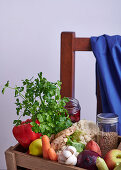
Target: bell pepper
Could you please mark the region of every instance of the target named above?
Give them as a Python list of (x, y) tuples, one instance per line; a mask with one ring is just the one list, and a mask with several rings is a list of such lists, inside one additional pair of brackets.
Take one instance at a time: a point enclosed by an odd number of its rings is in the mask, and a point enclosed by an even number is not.
[[(21, 122), (21, 124), (17, 126), (14, 126), (13, 129), (13, 134), (16, 139), (24, 148), (28, 148), (31, 142), (36, 139), (40, 138), (42, 135), (41, 133), (37, 133), (33, 132), (31, 127), (33, 126), (29, 123), (33, 121), (31, 119), (27, 119), (26, 121)], [(37, 124), (40, 124), (38, 123), (40, 122), (36, 121)]]

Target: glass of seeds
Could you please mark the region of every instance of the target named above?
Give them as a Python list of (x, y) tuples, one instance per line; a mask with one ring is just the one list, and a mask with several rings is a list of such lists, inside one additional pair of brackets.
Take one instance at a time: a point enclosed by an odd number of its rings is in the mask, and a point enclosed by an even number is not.
[(97, 123), (99, 128), (99, 132), (97, 136), (97, 143), (99, 144), (102, 154), (103, 159), (105, 155), (108, 151), (109, 151), (113, 149), (116, 149), (118, 145), (118, 116), (116, 114), (112, 113), (101, 113), (97, 115)]

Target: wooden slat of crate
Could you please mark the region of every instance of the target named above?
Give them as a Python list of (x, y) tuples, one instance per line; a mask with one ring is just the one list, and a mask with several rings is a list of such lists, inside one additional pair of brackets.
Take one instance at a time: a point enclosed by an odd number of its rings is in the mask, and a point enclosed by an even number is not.
[(20, 153), (22, 154), (15, 152), (16, 158), (16, 164), (22, 167), (25, 167), (31, 169), (46, 170), (53, 170), (53, 169), (57, 170), (55, 169), (60, 170), (79, 170), (80, 168), (69, 166), (62, 165), (52, 161), (41, 159), (43, 158), (33, 156), (26, 154)]
[[(71, 166), (63, 165), (53, 161), (45, 160), (42, 158), (34, 156), (29, 155), (29, 154), (18, 151), (16, 151), (16, 148), (20, 147), (18, 146), (20, 145), (16, 145), (15, 147), (11, 147), (5, 152), (7, 165), (7, 169), (10, 170), (17, 170), (17, 166), (26, 168), (34, 170), (84, 170), (84, 169), (76, 167), (77, 166)], [(14, 160), (12, 160), (9, 156), (11, 155), (9, 154), (14, 155)]]

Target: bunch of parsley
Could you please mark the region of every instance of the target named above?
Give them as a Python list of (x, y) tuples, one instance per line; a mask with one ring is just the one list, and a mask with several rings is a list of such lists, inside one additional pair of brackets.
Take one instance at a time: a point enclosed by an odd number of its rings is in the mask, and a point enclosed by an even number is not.
[[(37, 78), (33, 80), (33, 78), (29, 80), (29, 79), (22, 80), (22, 84), (24, 84), (20, 87), (16, 86), (13, 88), (9, 86), (9, 81), (7, 81), (7, 82), (2, 90), (3, 95), (6, 88), (10, 88), (15, 90), (16, 104), (15, 102), (16, 106), (17, 115), (19, 116), (18, 120), (14, 120), (13, 124), (14, 123), (17, 127), (20, 123), (21, 125), (21, 120), (20, 120), (22, 116), (29, 116), (32, 120), (31, 124), (32, 126), (32, 130), (37, 133), (42, 133), (43, 135), (47, 134), (45, 135), (51, 136), (51, 134), (55, 134), (71, 126), (72, 124), (66, 109), (64, 107), (69, 100), (67, 97), (61, 98), (60, 91), (61, 87), (61, 83), (62, 82), (58, 81), (54, 83), (47, 81), (47, 79), (42, 76), (42, 72), (38, 73), (38, 78)], [(41, 123), (39, 124), (35, 123), (37, 119)]]

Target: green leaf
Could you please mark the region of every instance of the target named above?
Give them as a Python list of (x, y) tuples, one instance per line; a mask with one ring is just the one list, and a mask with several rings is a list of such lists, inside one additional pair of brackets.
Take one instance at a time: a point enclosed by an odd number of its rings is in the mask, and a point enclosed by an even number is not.
[(43, 118), (42, 114), (38, 114), (37, 117), (40, 123), (43, 122)]
[(3, 89), (2, 90), (2, 94), (4, 94), (6, 88), (9, 87), (9, 82), (8, 80), (6, 84), (5, 84)]
[(74, 141), (72, 141), (71, 137), (72, 136), (68, 137), (68, 140), (66, 144), (69, 145), (74, 146), (76, 149), (78, 153), (79, 151), (79, 153), (83, 151), (85, 147), (85, 145), (80, 142)]
[(34, 122), (29, 123), (33, 126), (36, 126), (36, 123)]
[(2, 94), (4, 94), (5, 90), (5, 86), (2, 90)]
[(15, 97), (17, 97), (19, 93), (17, 88), (16, 90), (15, 88)]
[(17, 126), (20, 125), (22, 121), (20, 120), (14, 120), (13, 123), (14, 124)]
[(9, 86), (9, 81), (6, 81), (8, 82), (4, 85), (7, 87)]

